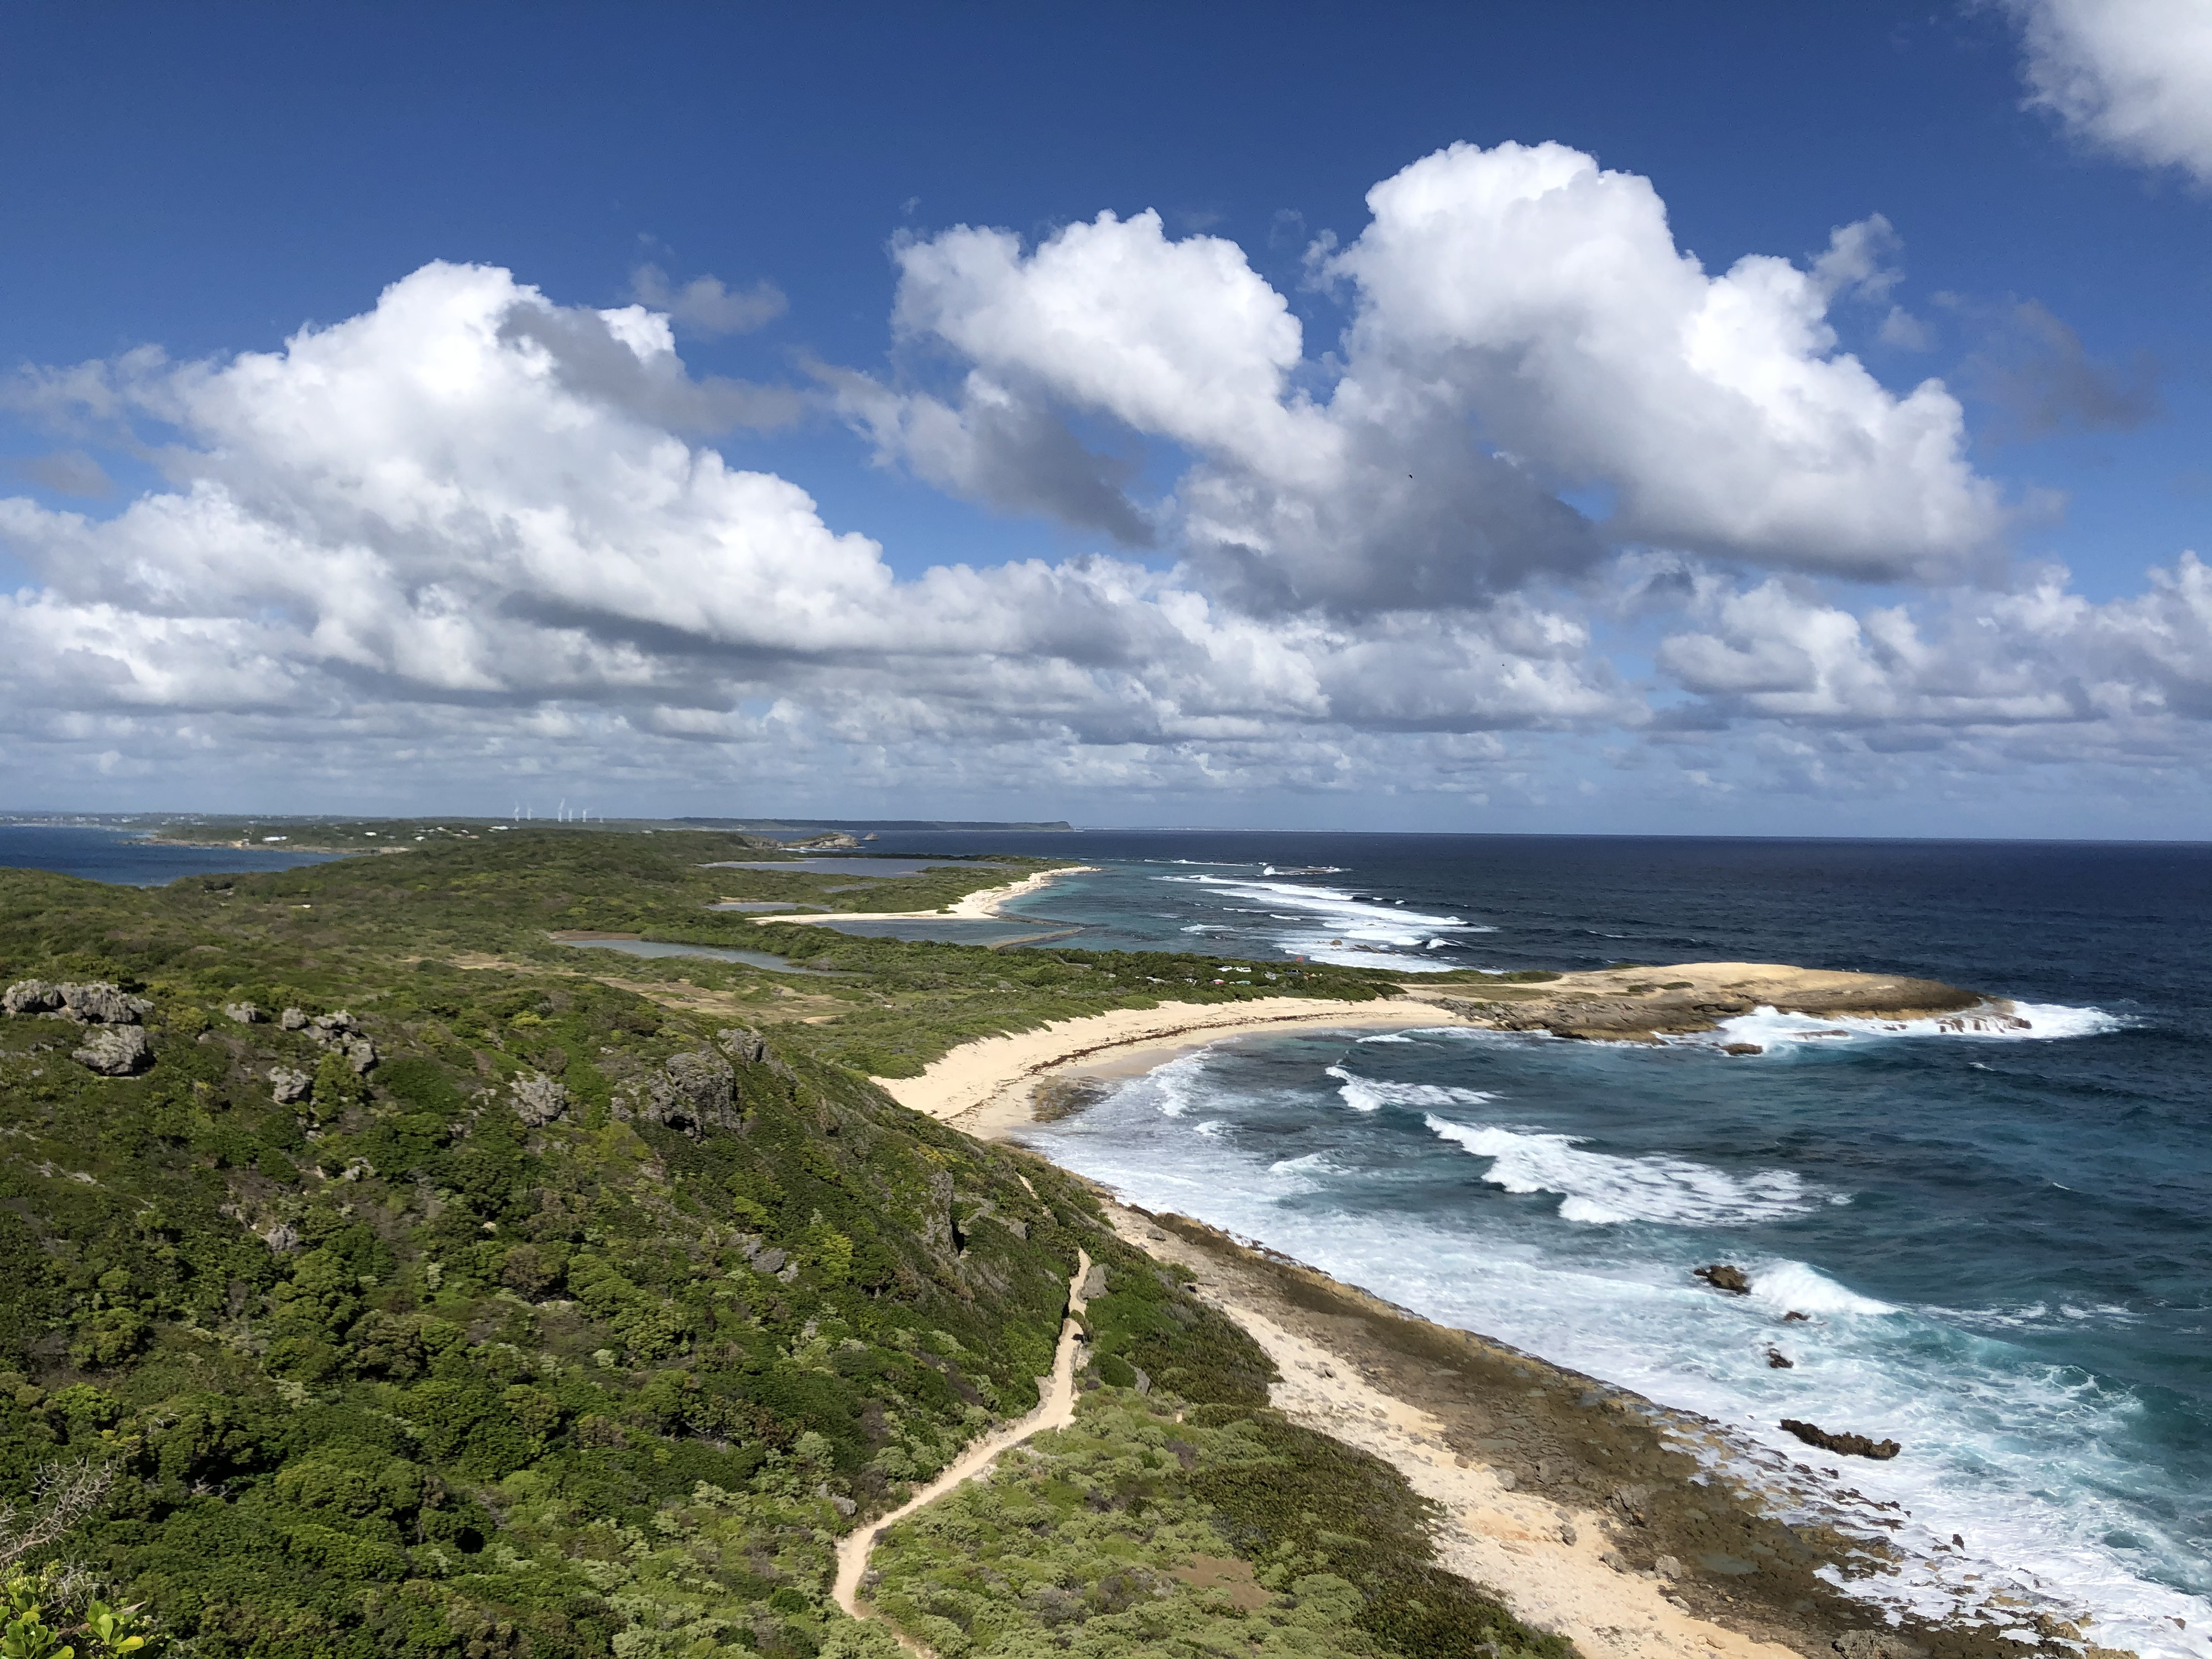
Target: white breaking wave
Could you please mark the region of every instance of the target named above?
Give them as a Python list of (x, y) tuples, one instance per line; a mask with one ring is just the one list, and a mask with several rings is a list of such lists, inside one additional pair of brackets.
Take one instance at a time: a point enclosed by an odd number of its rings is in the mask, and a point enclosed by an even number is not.
[(1378, 956), (1389, 958), (1389, 966), (1401, 971), (1443, 972), (1452, 965), (1416, 954), (1445, 947), (1450, 940), (1437, 941), (1437, 934), (1487, 933), (1496, 929), (1453, 915), (1430, 915), (1395, 902), (1366, 900), (1344, 890), (1286, 881), (1195, 874), (1157, 877), (1153, 879), (1204, 887), (1230, 902), (1223, 908), (1294, 923), (1294, 928), (1277, 935), (1273, 942), (1284, 954), (1338, 965), (1373, 967)]
[(1695, 1226), (1741, 1225), (1802, 1212), (1810, 1206), (1808, 1184), (1790, 1170), (1765, 1170), (1738, 1177), (1703, 1164), (1661, 1156), (1625, 1157), (1583, 1151), (1582, 1136), (1455, 1123), (1431, 1114), (1424, 1119), (1431, 1132), (1492, 1163), (1484, 1180), (1513, 1194), (1555, 1193), (1563, 1196), (1559, 1212), (1563, 1219), (1595, 1224), (1648, 1221)]
[(1440, 1085), (1387, 1082), (1358, 1077), (1339, 1066), (1325, 1067), (1325, 1074), (1340, 1080), (1339, 1094), (1346, 1105), (1361, 1113), (1372, 1113), (1385, 1106), (1429, 1107), (1484, 1104), (1497, 1097), (1487, 1091)]
[(1755, 1269), (1750, 1273), (1752, 1302), (1779, 1313), (1795, 1311), (1813, 1315), (1844, 1315), (1881, 1316), (1899, 1311), (1892, 1305), (1856, 1292), (1804, 1263), (1786, 1260), (1770, 1267)]
[(1669, 1041), (1696, 1043), (1754, 1043), (1765, 1048), (1817, 1045), (1900, 1037), (1949, 1037), (2014, 1040), (2051, 1040), (2100, 1035), (2124, 1029), (2129, 1021), (2096, 1008), (2015, 1002), (2008, 1013), (1989, 1008), (1908, 1020), (1878, 1019), (1859, 1017), (1825, 1017), (1781, 1012), (1768, 1005), (1723, 1022), (1715, 1031)]

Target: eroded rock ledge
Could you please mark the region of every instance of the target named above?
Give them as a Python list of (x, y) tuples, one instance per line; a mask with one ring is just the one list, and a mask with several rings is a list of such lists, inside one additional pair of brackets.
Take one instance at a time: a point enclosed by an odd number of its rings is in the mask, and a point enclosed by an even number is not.
[(1501, 1030), (1547, 1031), (1563, 1037), (1644, 1042), (1715, 1030), (1723, 1021), (1765, 1007), (1819, 1017), (1882, 1020), (1957, 1019), (1965, 1029), (2004, 1029), (2023, 1025), (2008, 1003), (1937, 981), (1905, 976), (1802, 969), (1779, 963), (1700, 963), (1566, 974), (1541, 983), (1407, 985), (1404, 991), (1473, 1023)]

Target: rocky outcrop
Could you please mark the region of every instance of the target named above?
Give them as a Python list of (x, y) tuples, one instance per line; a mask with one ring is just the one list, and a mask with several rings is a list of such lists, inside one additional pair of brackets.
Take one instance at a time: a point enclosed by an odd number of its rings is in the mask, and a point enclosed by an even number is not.
[(1765, 1351), (1766, 1364), (1770, 1369), (1794, 1369), (1794, 1362), (1778, 1350), (1770, 1346)]
[(719, 1042), (732, 1060), (739, 1064), (756, 1065), (763, 1063), (768, 1055), (765, 1040), (758, 1031), (748, 1027), (723, 1028), (717, 1034)]
[(541, 1127), (559, 1119), (566, 1110), (568, 1097), (564, 1085), (541, 1073), (529, 1073), (515, 1079), (510, 1086), (512, 1103), (518, 1117), (528, 1127)]
[(71, 1060), (95, 1073), (106, 1076), (125, 1076), (139, 1072), (152, 1061), (151, 1045), (144, 1030), (137, 1025), (106, 1025), (93, 1030), (82, 1046), (71, 1052)]
[(649, 1121), (678, 1129), (695, 1140), (702, 1138), (708, 1128), (737, 1129), (741, 1124), (741, 1114), (735, 1099), (734, 1073), (728, 1061), (712, 1051), (698, 1050), (672, 1055), (647, 1082), (645, 1103), (640, 1115)]
[(251, 1024), (265, 1022), (268, 1017), (257, 1005), (249, 1000), (223, 1004), (223, 1012), (231, 1021), (242, 1024)]
[(1923, 1659), (1925, 1650), (1911, 1644), (1896, 1633), (1885, 1631), (1859, 1630), (1846, 1632), (1834, 1640), (1832, 1645), (1836, 1652), (1845, 1659)]
[(305, 1072), (279, 1066), (271, 1070), (269, 1075), (272, 1097), (276, 1103), (282, 1105), (296, 1104), (307, 1097), (312, 1086), (313, 1078)]
[[(1941, 1019), (1948, 1030), (1980, 1030), (2019, 1029), (2026, 1024), (2006, 1005), (1942, 982), (1905, 976), (1797, 969), (1780, 964), (1692, 963), (1669, 967), (1572, 973), (1538, 988), (1501, 980), (1459, 995), (1459, 988), (1422, 990), (1418, 994), (1474, 1023), (1501, 1030), (1537, 1031), (1588, 1040), (1647, 1042), (1713, 1031), (1724, 1021), (1764, 1007), (1821, 1017), (1881, 1020)], [(1726, 1044), (1723, 1052), (1740, 1055), (1760, 1052), (1761, 1044)]]
[(286, 1030), (301, 1030), (320, 1048), (343, 1054), (356, 1075), (364, 1075), (380, 1060), (380, 1053), (363, 1032), (358, 1020), (345, 1010), (310, 1018), (301, 1016), (299, 1024), (293, 1024), (293, 1018), (301, 1011), (287, 1009), (281, 1022)]
[(115, 984), (108, 981), (60, 982), (27, 980), (15, 982), (0, 993), (0, 1008), (10, 1014), (52, 1015), (89, 1024), (135, 1025), (154, 1007), (149, 1000), (125, 994)]
[(1860, 1456), (1881, 1462), (1895, 1458), (1903, 1448), (1894, 1438), (1876, 1442), (1859, 1433), (1832, 1433), (1808, 1422), (1789, 1419), (1780, 1420), (1779, 1426), (1804, 1443), (1839, 1455)]
[(281, 1029), (289, 1031), (302, 1030), (309, 1024), (309, 1017), (301, 1010), (296, 1007), (288, 1007), (281, 1012), (277, 1022)]
[(1750, 1280), (1741, 1268), (1732, 1265), (1716, 1263), (1693, 1270), (1693, 1276), (1705, 1281), (1717, 1290), (1734, 1295), (1747, 1295), (1751, 1289)]

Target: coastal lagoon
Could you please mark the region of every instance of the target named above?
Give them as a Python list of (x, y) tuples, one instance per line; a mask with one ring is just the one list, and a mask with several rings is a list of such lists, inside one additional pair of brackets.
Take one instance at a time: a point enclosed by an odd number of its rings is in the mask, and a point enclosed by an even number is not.
[[(1711, 1039), (1647, 1048), (1471, 1031), (1249, 1037), (1182, 1057), (1024, 1139), (1147, 1207), (1178, 1211), (1279, 1249), (1398, 1303), (1723, 1421), (1743, 1437), (1901, 1509), (1896, 1537), (1920, 1563), (1886, 1589), (1930, 1613), (2021, 1583), (2097, 1608), (2099, 1642), (2154, 1656), (2212, 1654), (2212, 848), (2140, 846), (1106, 834), (1050, 836), (1051, 849), (1102, 867), (1015, 902), (1011, 915), (1083, 928), (1068, 945), (1195, 948), (1254, 964), (1301, 955), (1391, 967), (1588, 968), (1617, 961), (1753, 960), (1911, 973), (2033, 1004), (2033, 1035), (1999, 1036), (1754, 1015)], [(1905, 1454), (1884, 1464), (1813, 1453), (1778, 1431), (1782, 1416), (1903, 1441)], [(1743, 1266), (1753, 1292), (1726, 1297), (1690, 1276), (1716, 1261)], [(965, 848), (1030, 851), (1030, 838), (994, 837)], [(1762, 1054), (1728, 1055), (1723, 1039), (1759, 1042)]]

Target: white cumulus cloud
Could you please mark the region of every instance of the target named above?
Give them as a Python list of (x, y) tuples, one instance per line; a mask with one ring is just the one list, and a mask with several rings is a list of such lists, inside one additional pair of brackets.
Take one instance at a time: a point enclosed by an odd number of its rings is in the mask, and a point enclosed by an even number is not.
[(2212, 6), (2204, 0), (2010, 0), (2010, 9), (2021, 24), (2027, 52), (2025, 70), (2033, 104), (2057, 116), (2069, 130), (2088, 143), (2142, 164), (2181, 168), (2201, 183), (2212, 183)]
[[(1826, 308), (1844, 295), (1879, 300), (1896, 282), (1894, 230), (1878, 215), (1841, 228), (1808, 270), (1777, 257), (1750, 257), (1715, 275), (1676, 246), (1652, 185), (1562, 145), (1457, 146), (1418, 161), (1369, 192), (1371, 222), (1349, 246), (1317, 248), (1313, 268), (1352, 307), (1336, 351), (1316, 357), (1290, 303), (1220, 237), (1170, 238), (1157, 213), (1073, 224), (1031, 248), (1007, 231), (962, 227), (898, 246), (902, 335), (952, 352), (969, 370), (953, 396), (843, 379), (839, 396), (884, 455), (950, 489), (1103, 527), (1164, 520), (1232, 595), (1261, 609), (1325, 604), (1346, 611), (1474, 603), (1539, 575), (1587, 572), (1609, 543), (1646, 542), (1790, 569), (1878, 580), (1951, 574), (1985, 555), (2004, 526), (1996, 489), (1966, 461), (1962, 409), (1939, 380), (1894, 394), (1838, 345)], [(1121, 477), (1066, 435), (1062, 414), (1097, 417), (1179, 447), (1191, 461), (1167, 513), (1115, 506)], [(1566, 503), (1593, 491), (1612, 503), (1598, 523)]]

